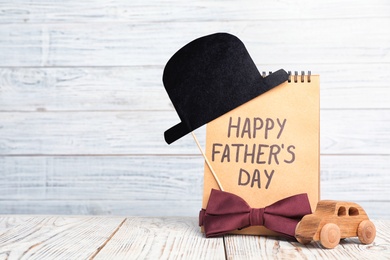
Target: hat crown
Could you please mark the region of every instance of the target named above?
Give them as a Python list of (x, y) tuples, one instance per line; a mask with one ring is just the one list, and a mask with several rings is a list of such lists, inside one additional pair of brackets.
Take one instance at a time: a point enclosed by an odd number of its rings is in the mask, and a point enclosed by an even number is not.
[(227, 33), (217, 33), (196, 39), (183, 47), (175, 53), (167, 63), (164, 69), (163, 76), (163, 83), (168, 94), (182, 122), (165, 133), (166, 141), (169, 143), (174, 141), (193, 130), (209, 122), (261, 94), (268, 90), (270, 87), (266, 85), (262, 76), (261, 76), (242, 41), (235, 36)]

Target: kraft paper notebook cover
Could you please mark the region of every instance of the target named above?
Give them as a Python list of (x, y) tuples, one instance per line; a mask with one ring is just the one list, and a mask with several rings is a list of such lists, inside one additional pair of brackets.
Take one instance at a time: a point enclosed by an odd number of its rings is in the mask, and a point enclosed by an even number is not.
[[(241, 196), (252, 208), (262, 208), (286, 197), (307, 192), (313, 212), (319, 199), (319, 133), (320, 129), (319, 120), (319, 75), (304, 75), (303, 71), (299, 76), (296, 72), (286, 82), (255, 98), (207, 124), (206, 131), (206, 155), (209, 160), (225, 191)], [(207, 165), (205, 163), (204, 178), (204, 188), (202, 208), (206, 208), (211, 189), (219, 189), (217, 183)], [(276, 235), (275, 233), (262, 226), (253, 226), (233, 233), (248, 234)]]

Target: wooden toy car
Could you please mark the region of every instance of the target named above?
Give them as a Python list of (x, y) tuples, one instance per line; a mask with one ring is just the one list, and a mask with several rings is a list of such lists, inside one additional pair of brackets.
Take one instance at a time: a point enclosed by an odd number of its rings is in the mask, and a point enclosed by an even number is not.
[(373, 223), (369, 219), (363, 208), (356, 203), (326, 200), (318, 202), (316, 210), (313, 214), (305, 215), (296, 227), (296, 238), (300, 243), (305, 244), (310, 243), (312, 240), (321, 242), (322, 246), (326, 248), (332, 248), (336, 247), (341, 239), (358, 236), (361, 243), (365, 244), (369, 244), (374, 241), (376, 234), (376, 229)]

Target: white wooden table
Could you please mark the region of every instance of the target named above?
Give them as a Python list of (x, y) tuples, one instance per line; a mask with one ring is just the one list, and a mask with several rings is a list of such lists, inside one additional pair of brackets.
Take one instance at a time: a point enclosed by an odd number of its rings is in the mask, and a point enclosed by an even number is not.
[(323, 249), (317, 242), (305, 246), (298, 243), (271, 237), (228, 235), (222, 238), (215, 238), (207, 239), (200, 233), (196, 218), (170, 217), (153, 218), (137, 217), (70, 216), (58, 216), (2, 215), (0, 219), (0, 259), (145, 259), (288, 259), (390, 259), (390, 221), (374, 221), (377, 228), (377, 237), (372, 245), (361, 245), (356, 238), (345, 239), (334, 249), (329, 250)]

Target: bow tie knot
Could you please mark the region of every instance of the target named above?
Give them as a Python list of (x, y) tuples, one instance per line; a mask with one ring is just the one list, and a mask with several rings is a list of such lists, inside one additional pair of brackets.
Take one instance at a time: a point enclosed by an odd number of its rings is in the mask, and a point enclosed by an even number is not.
[(250, 225), (253, 226), (264, 226), (264, 208), (251, 208), (250, 213)]
[(206, 237), (213, 237), (223, 235), (232, 231), (245, 228), (251, 226), (263, 226), (271, 230), (279, 233), (290, 238), (294, 238), (296, 226), (303, 216), (311, 213), (311, 209), (307, 194), (300, 194), (289, 197), (276, 202), (264, 208), (252, 208), (240, 197), (234, 194), (218, 190), (212, 189), (206, 209), (202, 209), (199, 216), (199, 225), (204, 227)]

